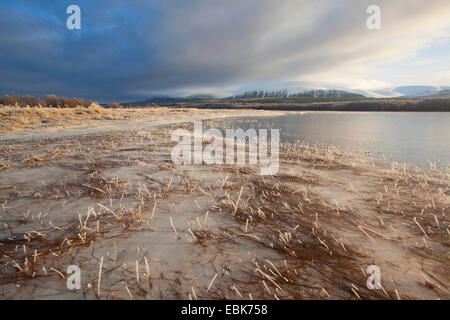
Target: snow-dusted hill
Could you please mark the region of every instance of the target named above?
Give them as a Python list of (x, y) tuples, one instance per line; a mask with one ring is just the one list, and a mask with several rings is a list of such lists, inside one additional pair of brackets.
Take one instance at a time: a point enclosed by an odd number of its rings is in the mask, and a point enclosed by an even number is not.
[(407, 98), (407, 97), (411, 98), (418, 97), (428, 97), (435, 96), (443, 94), (445, 95), (445, 91), (449, 91), (450, 87), (446, 86), (401, 86), (391, 89), (368, 91), (360, 92), (367, 96), (379, 98), (387, 97), (403, 97)]

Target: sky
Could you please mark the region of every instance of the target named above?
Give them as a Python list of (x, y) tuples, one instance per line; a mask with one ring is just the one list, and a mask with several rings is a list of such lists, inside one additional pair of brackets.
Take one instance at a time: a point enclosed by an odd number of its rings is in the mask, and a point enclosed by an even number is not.
[[(49, 93), (67, 97), (81, 97), (99, 102), (136, 101), (154, 95), (176, 95), (211, 94), (226, 96), (254, 89), (272, 89), (325, 88), (372, 91), (381, 90), (407, 85), (450, 86), (450, 0), (182, 0), (22, 0), (0, 1), (0, 94), (26, 94), (42, 97)], [(67, 7), (74, 4), (81, 8), (81, 30), (69, 30), (66, 25)], [(369, 15), (366, 11), (369, 5), (378, 5), (381, 10), (381, 30), (368, 30), (366, 23)]]

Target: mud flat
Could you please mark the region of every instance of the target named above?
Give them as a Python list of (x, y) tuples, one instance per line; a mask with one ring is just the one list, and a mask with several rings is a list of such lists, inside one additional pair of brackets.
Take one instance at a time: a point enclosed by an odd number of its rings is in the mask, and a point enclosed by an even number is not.
[[(420, 169), (405, 164), (376, 162), (369, 158), (335, 148), (303, 144), (282, 144), (280, 152), (280, 172), (274, 176), (260, 176), (258, 166), (212, 165), (174, 165), (171, 160), (171, 133), (177, 128), (192, 129), (192, 119), (202, 119), (205, 127), (224, 125), (218, 118), (261, 114), (261, 111), (206, 111), (161, 110), (150, 115), (126, 118), (127, 114), (92, 120), (89, 115), (70, 121), (63, 117), (48, 122), (45, 115), (19, 131), (0, 134), (0, 298), (8, 299), (330, 299), (449, 299), (449, 168)], [(70, 291), (66, 286), (68, 265), (78, 265), (81, 270), (81, 290)], [(368, 290), (366, 269), (371, 265), (379, 266), (381, 273), (381, 290)], [(13, 123), (3, 117), (3, 123)]]

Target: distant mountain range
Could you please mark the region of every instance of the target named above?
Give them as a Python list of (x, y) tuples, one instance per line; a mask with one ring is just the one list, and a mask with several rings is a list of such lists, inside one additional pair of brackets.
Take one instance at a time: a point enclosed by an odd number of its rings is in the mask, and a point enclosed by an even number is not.
[(382, 98), (396, 97), (413, 98), (430, 98), (449, 97), (448, 92), (450, 87), (444, 86), (439, 87), (431, 86), (402, 86), (392, 89), (379, 90), (367, 91), (357, 91), (364, 95), (369, 97)]
[(441, 90), (437, 95), (429, 96), (431, 98), (450, 98), (450, 89), (445, 89), (447, 90)]
[(163, 104), (173, 104), (187, 102), (214, 100), (258, 99), (273, 98), (293, 98), (324, 99), (343, 98), (354, 99), (371, 97), (376, 98), (390, 98), (394, 97), (409, 98), (450, 98), (450, 87), (442, 86), (443, 87), (425, 86), (401, 86), (393, 89), (367, 91), (363, 90), (347, 91), (343, 90), (323, 89), (309, 89), (300, 91), (293, 93), (286, 89), (276, 90), (255, 90), (249, 91), (236, 95), (224, 98), (219, 98), (216, 96), (208, 94), (200, 94), (181, 97), (173, 96), (157, 95), (150, 97), (146, 100), (127, 103), (122, 105), (140, 105)]
[(243, 94), (234, 96), (227, 99), (240, 99), (263, 98), (364, 98), (364, 96), (360, 94), (341, 90), (335, 90), (313, 89), (303, 91), (295, 93), (291, 93), (286, 89), (281, 90), (260, 90), (248, 91)]
[(190, 102), (204, 100), (211, 100), (218, 99), (218, 97), (212, 95), (204, 94), (199, 94), (197, 95), (191, 95), (183, 97), (171, 96), (158, 95), (152, 96), (145, 100), (141, 101), (131, 102), (127, 103), (123, 103), (123, 105), (140, 105), (163, 104), (172, 104), (184, 102)]
[(276, 98), (365, 98), (365, 96), (360, 94), (341, 90), (334, 90), (312, 89), (294, 93), (290, 93), (286, 88), (281, 90), (260, 90), (248, 91), (241, 94), (224, 98), (219, 98), (213, 95), (205, 94), (192, 95), (183, 97), (169, 96), (160, 95), (154, 96), (142, 101), (140, 101), (125, 103), (122, 105), (140, 105), (163, 104), (173, 104), (177, 103), (210, 100), (224, 100), (247, 99)]

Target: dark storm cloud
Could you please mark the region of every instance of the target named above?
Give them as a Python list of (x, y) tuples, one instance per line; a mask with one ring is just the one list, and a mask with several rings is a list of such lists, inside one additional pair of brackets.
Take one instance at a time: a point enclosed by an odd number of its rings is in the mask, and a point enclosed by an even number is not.
[[(236, 89), (258, 84), (263, 85), (306, 80), (312, 75), (351, 65), (355, 71), (380, 55), (380, 45), (387, 41), (379, 35), (370, 34), (365, 27), (367, 5), (375, 2), (386, 7), (386, 22), (395, 20), (404, 28), (402, 21), (413, 15), (420, 22), (433, 17), (434, 21), (444, 21), (439, 4), (445, 5), (446, 1), (435, 1), (431, 4), (416, 0), (378, 1), (346, 1), (254, 0), (140, 1), (99, 0), (95, 1), (31, 1), (17, 0), (0, 4), (0, 93), (15, 93), (42, 96), (48, 93), (71, 97), (78, 96), (102, 101), (138, 99), (157, 92), (186, 92), (207, 88), (219, 92), (226, 87)], [(66, 26), (66, 8), (72, 4), (80, 5), (82, 13), (82, 30), (68, 30)], [(401, 43), (403, 47), (392, 45), (385, 53), (384, 58), (397, 57), (406, 45)], [(397, 27), (386, 25), (386, 32), (392, 35), (402, 36)], [(424, 43), (418, 40), (413, 48), (419, 47)], [(398, 4), (405, 3), (403, 10)]]

